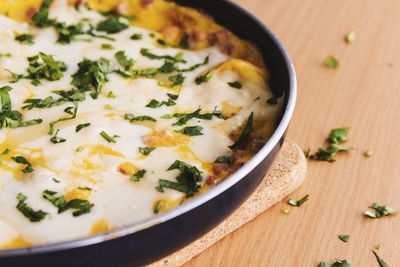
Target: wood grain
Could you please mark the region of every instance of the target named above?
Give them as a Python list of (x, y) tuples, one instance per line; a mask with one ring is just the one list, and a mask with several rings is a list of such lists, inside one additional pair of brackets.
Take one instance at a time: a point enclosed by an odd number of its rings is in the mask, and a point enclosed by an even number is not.
[[(281, 209), (288, 205), (283, 201), (210, 248), (190, 262), (185, 266), (256, 266), (289, 267), (316, 266), (321, 260), (332, 261), (336, 258), (349, 260), (353, 266), (378, 266), (371, 251), (376, 244), (380, 244), (379, 255), (391, 266), (400, 266), (400, 215), (375, 220), (364, 218), (361, 213), (374, 202), (391, 205), (400, 211), (400, 74), (400, 0), (238, 0), (236, 1), (262, 19), (280, 38), (288, 49), (294, 61), (298, 76), (299, 88), (298, 104), (288, 136), (304, 148), (309, 147), (315, 149), (320, 146), (331, 128), (345, 126), (351, 127), (348, 143), (356, 149), (347, 155), (339, 156), (336, 163), (310, 162), (306, 181), (292, 197), (299, 198), (308, 193), (311, 199), (303, 206), (292, 210), (289, 215), (282, 214)], [(325, 68), (321, 63), (331, 53), (341, 60), (341, 68), (334, 70)], [(344, 44), (343, 36), (349, 31), (355, 31), (357, 35), (353, 45)], [(337, 238), (337, 234), (350, 234), (350, 243), (344, 243)], [(369, 148), (375, 152), (372, 158), (366, 159), (361, 153)]]

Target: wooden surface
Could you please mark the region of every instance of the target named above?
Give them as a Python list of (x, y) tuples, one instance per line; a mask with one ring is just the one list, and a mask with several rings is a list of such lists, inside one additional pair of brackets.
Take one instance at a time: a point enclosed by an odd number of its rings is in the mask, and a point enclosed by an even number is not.
[[(400, 215), (375, 220), (363, 218), (362, 212), (374, 202), (391, 205), (400, 211), (400, 23), (400, 0), (237, 0), (237, 2), (261, 18), (282, 40), (292, 57), (298, 74), (299, 95), (297, 108), (288, 135), (292, 139), (304, 148), (309, 147), (315, 149), (321, 144), (332, 127), (351, 126), (348, 144), (357, 149), (348, 155), (338, 156), (338, 161), (332, 164), (321, 162), (309, 162), (307, 180), (292, 197), (298, 199), (309, 192), (310, 200), (299, 208), (292, 208), (287, 216), (280, 211), (287, 206), (286, 201), (281, 202), (210, 248), (187, 264), (186, 267), (203, 266), (254, 266), (291, 267), (316, 266), (321, 260), (332, 261), (336, 258), (349, 260), (353, 266), (378, 266), (371, 250), (380, 243), (379, 255), (391, 266), (400, 266)], [(340, 59), (341, 67), (336, 70), (324, 68), (321, 62), (331, 53)], [(358, 33), (353, 44), (348, 45), (343, 42), (343, 36), (350, 30)], [(337, 234), (350, 234), (350, 243), (344, 243), (337, 238)], [(363, 158), (362, 151), (372, 148), (374, 155), (369, 159)]]
[(266, 176), (252, 195), (230, 216), (214, 229), (188, 246), (177, 252), (147, 267), (154, 267), (179, 266), (181, 265), (205, 250), (213, 244), (255, 218), (273, 205), (280, 201), (299, 187), (304, 180), (307, 168), (307, 163), (302, 150), (293, 142), (286, 140), (276, 160), (271, 167)]

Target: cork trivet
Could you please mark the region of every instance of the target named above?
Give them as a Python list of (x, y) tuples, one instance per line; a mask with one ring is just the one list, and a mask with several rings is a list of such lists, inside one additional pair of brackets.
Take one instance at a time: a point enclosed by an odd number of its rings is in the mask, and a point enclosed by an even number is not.
[(260, 214), (278, 202), (291, 193), (301, 185), (305, 177), (307, 168), (307, 163), (302, 150), (292, 141), (286, 140), (275, 162), (274, 162), (266, 176), (254, 193), (250, 196), (248, 200), (239, 207), (234, 213), (215, 228), (205, 235), (191, 244), (159, 261), (149, 265), (150, 267), (167, 266), (180, 266), (199, 254), (211, 246), (215, 243), (253, 219)]

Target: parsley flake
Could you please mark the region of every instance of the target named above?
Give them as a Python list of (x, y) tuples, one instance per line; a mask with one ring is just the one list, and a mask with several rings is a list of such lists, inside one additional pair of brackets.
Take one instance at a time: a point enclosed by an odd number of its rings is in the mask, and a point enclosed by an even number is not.
[(16, 35), (15, 40), (22, 44), (30, 45), (34, 44), (34, 40), (33, 35), (29, 34), (22, 34), (17, 36)]
[(336, 69), (340, 67), (340, 63), (338, 59), (335, 57), (333, 56), (329, 56), (325, 59), (324, 64), (327, 68)]
[(347, 33), (344, 38), (344, 41), (348, 44), (350, 44), (354, 42), (356, 35), (356, 33), (352, 31), (352, 32)]
[(76, 127), (75, 131), (78, 132), (84, 128), (86, 128), (92, 125), (90, 124), (92, 123), (83, 123), (85, 124), (80, 124), (77, 126)]
[(288, 202), (289, 205), (298, 207), (305, 203), (307, 200), (308, 202), (309, 196), (308, 194), (306, 195), (302, 198), (299, 200), (289, 199)]
[(27, 198), (23, 193), (18, 193), (17, 198), (18, 203), (16, 207), (20, 212), (32, 222), (38, 222), (44, 219), (45, 217), (48, 213), (41, 210), (36, 211), (31, 208), (26, 202)]
[(203, 128), (204, 127), (199, 126), (188, 126), (178, 131), (176, 131), (185, 135), (192, 136), (199, 136), (204, 134), (202, 132)]
[(206, 74), (200, 76), (195, 79), (195, 83), (198, 85), (200, 85), (200, 84), (208, 82), (212, 77), (213, 76), (213, 72), (212, 71), (205, 73)]
[(54, 206), (58, 208), (58, 212), (59, 214), (69, 209), (70, 209), (74, 210), (72, 214), (75, 217), (85, 214), (90, 212), (94, 204), (93, 204), (86, 200), (78, 199), (74, 199), (67, 201), (66, 200), (64, 196), (58, 196), (57, 198), (57, 192), (52, 191), (48, 190), (45, 190), (42, 195), (44, 199), (48, 200)]
[(319, 267), (350, 267), (350, 263), (346, 260), (336, 260), (335, 262), (331, 264), (324, 262), (320, 262)]
[(250, 135), (253, 130), (253, 126), (254, 114), (252, 111), (241, 134), (234, 144), (228, 147), (231, 149), (236, 149), (243, 145), (249, 139)]
[(24, 173), (30, 173), (34, 171), (34, 170), (31, 163), (24, 157), (22, 156), (18, 156), (10, 158), (13, 159), (16, 163), (20, 164), (25, 165), (27, 166), (21, 170)]
[(57, 129), (54, 134), (51, 138), (50, 141), (54, 144), (63, 143), (67, 141), (67, 140), (58, 136), (58, 134), (60, 130), (61, 129)]
[(387, 263), (381, 258), (379, 256), (376, 251), (372, 251), (375, 256), (378, 263), (380, 267), (389, 267)]
[(350, 235), (339, 235), (338, 238), (342, 241), (346, 243), (349, 241)]
[(105, 32), (109, 34), (113, 34), (121, 32), (121, 31), (125, 30), (129, 27), (127, 24), (120, 22), (118, 17), (112, 16), (106, 19), (98, 24), (96, 30), (99, 31)]
[(136, 182), (140, 181), (141, 178), (143, 178), (146, 172), (146, 171), (147, 170), (143, 169), (141, 170), (140, 170), (131, 176), (130, 180)]
[(130, 38), (132, 40), (141, 40), (143, 38), (142, 34), (138, 33), (133, 34)]
[(153, 108), (157, 108), (161, 107), (165, 105), (166, 106), (173, 106), (177, 104), (171, 99), (170, 99), (167, 101), (161, 101), (161, 102), (157, 100), (153, 99), (146, 105), (146, 107)]
[(242, 84), (238, 81), (234, 81), (236, 82), (228, 82), (228, 85), (233, 88), (237, 89), (241, 89), (242, 88)]
[(116, 138), (120, 137), (116, 135), (111, 136), (107, 133), (104, 131), (103, 131), (99, 134), (109, 143), (116, 143)]
[(126, 69), (128, 69), (132, 67), (135, 63), (135, 61), (134, 60), (127, 57), (124, 51), (118, 51), (115, 55), (115, 57), (119, 64)]
[(366, 217), (373, 218), (380, 218), (386, 216), (394, 215), (396, 212), (393, 208), (387, 205), (384, 205), (382, 206), (376, 203), (374, 203), (370, 208), (373, 210), (368, 210), (364, 212), (364, 214)]
[(150, 153), (156, 149), (155, 147), (139, 147), (139, 151), (141, 154), (146, 156), (150, 154)]

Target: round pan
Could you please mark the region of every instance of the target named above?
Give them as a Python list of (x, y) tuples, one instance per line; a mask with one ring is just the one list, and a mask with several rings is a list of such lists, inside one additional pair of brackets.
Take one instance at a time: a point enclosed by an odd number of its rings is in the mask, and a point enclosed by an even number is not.
[(275, 94), (284, 96), (284, 106), (280, 122), (273, 135), (258, 153), (240, 169), (228, 177), (221, 183), (207, 192), (168, 212), (131, 225), (115, 229), (107, 233), (72, 241), (44, 246), (4, 251), (0, 251), (0, 266), (10, 267), (17, 266), (54, 266), (61, 267), (65, 266), (128, 267), (143, 265), (153, 262), (187, 245), (209, 231), (238, 208), (255, 189), (264, 177), (280, 149), (295, 106), (296, 94), (296, 80), (294, 68), (287, 53), (275, 35), (255, 17), (240, 7), (228, 0), (203, 1), (183, 0), (177, 0), (179, 4), (201, 9), (210, 15), (218, 22), (242, 38), (254, 42), (261, 50), (271, 76), (271, 86)]

